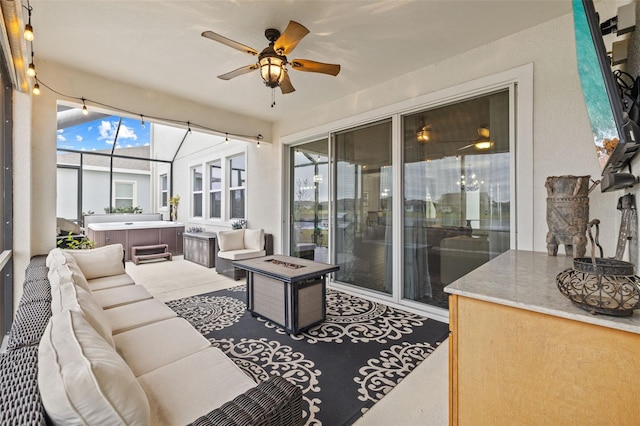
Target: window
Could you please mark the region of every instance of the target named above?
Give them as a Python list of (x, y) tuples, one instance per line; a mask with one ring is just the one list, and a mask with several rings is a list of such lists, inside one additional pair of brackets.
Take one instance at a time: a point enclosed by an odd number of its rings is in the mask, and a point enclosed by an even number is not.
[(132, 209), (135, 205), (135, 182), (128, 182), (114, 181), (114, 196), (113, 200), (114, 208), (118, 211), (125, 209)]
[(196, 166), (191, 169), (192, 183), (192, 217), (203, 217), (203, 195), (202, 193), (203, 183), (202, 166)]
[(234, 157), (229, 160), (229, 187), (230, 217), (232, 219), (245, 219), (245, 182), (246, 176), (245, 155), (240, 156)]
[(161, 208), (166, 207), (168, 207), (168, 178), (167, 174), (163, 174), (159, 176), (160, 180), (160, 206)]
[(209, 217), (213, 219), (221, 219), (222, 217), (222, 164), (221, 160), (217, 160), (209, 165), (210, 173), (209, 196), (210, 210)]

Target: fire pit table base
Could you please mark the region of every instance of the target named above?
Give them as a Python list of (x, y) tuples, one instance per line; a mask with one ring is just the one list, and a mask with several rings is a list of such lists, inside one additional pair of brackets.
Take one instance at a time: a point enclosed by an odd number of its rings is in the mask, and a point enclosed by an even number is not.
[(283, 327), (289, 333), (296, 334), (324, 321), (326, 314), (326, 274), (337, 271), (340, 267), (302, 259), (285, 256), (269, 256), (261, 258), (235, 262), (233, 266), (247, 270), (247, 309), (255, 316), (259, 316), (269, 320)]

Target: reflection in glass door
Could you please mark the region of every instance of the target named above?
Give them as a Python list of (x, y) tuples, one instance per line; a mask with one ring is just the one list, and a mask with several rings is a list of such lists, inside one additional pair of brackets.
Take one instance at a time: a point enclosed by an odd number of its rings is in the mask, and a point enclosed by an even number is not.
[(333, 247), (334, 261), (341, 268), (334, 277), (337, 281), (388, 294), (392, 294), (392, 169), (391, 165), (392, 157), (392, 123), (390, 119), (383, 121), (333, 134), (335, 158), (335, 213), (333, 217), (334, 241)]
[(449, 307), (444, 287), (506, 250), (510, 248), (510, 210), (509, 91), (500, 92), (417, 113), (403, 117), (403, 168), (404, 204), (403, 208), (404, 242), (403, 298), (445, 308)]
[(329, 212), (328, 167), (328, 139), (323, 139), (290, 148), (291, 168), (291, 195), (290, 252), (292, 256), (304, 258), (321, 262), (328, 262), (328, 216)]

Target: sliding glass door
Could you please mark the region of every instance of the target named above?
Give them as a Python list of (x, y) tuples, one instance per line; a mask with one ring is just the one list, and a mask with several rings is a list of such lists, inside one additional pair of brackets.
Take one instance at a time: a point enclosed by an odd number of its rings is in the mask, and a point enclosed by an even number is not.
[(290, 244), (292, 256), (305, 258), (322, 262), (328, 262), (328, 217), (329, 213), (328, 158), (328, 139), (319, 140), (290, 148), (291, 201)]
[(333, 275), (334, 284), (418, 309), (448, 308), (448, 295), (443, 288), (511, 247), (512, 206), (511, 197), (513, 155), (510, 151), (512, 144), (512, 87), (487, 94), (415, 112), (393, 114), (382, 120), (330, 133), (328, 138), (290, 147), (290, 251), (291, 255), (340, 265), (340, 270)]
[(334, 262), (340, 266), (340, 271), (334, 276), (337, 281), (388, 294), (392, 294), (392, 195), (392, 120), (388, 119), (383, 121), (333, 134), (335, 187), (334, 191), (335, 207), (333, 218), (334, 228)]
[(403, 298), (445, 308), (449, 306), (444, 287), (499, 254), (509, 249), (510, 237), (510, 201), (509, 102), (509, 91), (496, 93), (409, 115), (403, 117), (403, 169), (404, 203), (403, 207), (404, 243)]

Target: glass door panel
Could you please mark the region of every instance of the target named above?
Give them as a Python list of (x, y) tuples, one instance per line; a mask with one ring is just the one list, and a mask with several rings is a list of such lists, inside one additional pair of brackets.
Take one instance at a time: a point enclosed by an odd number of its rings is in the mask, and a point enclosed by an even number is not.
[(290, 148), (291, 168), (291, 197), (290, 252), (292, 256), (304, 258), (321, 262), (328, 262), (328, 216), (329, 212), (328, 139), (323, 139)]
[(509, 142), (509, 91), (496, 93), (421, 112), (403, 117), (403, 178), (404, 204), (403, 208), (404, 242), (403, 298), (448, 309), (448, 299), (444, 287), (499, 254), (510, 248), (510, 163)]
[(335, 213), (333, 217), (334, 229), (334, 262), (341, 267), (334, 277), (337, 281), (385, 293), (392, 294), (392, 166), (392, 124), (390, 119), (384, 121), (338, 133), (333, 135), (335, 158)]

